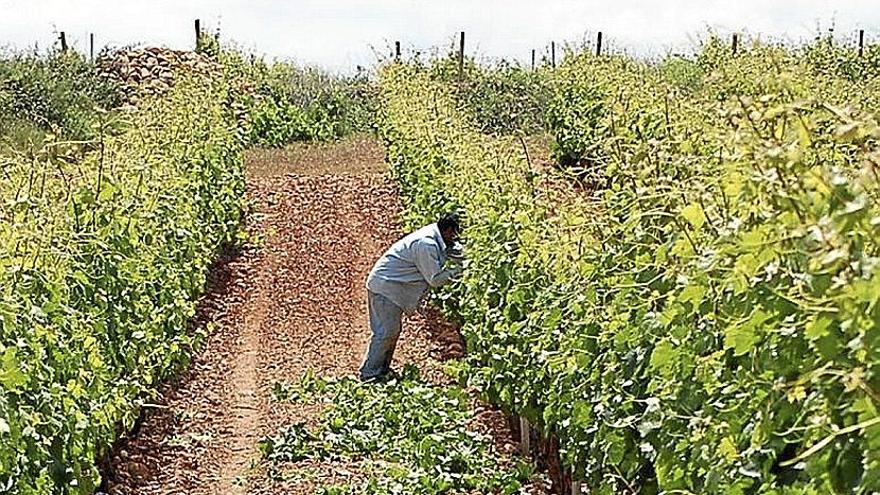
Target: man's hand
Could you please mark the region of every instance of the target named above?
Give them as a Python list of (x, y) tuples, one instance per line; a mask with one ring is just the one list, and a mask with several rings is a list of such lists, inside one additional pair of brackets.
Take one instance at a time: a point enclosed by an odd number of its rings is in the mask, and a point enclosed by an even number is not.
[(452, 267), (449, 269), (452, 275), (451, 276), (452, 279), (456, 279), (463, 272), (464, 268), (463, 264), (456, 264), (456, 265)]
[(449, 259), (455, 262), (460, 263), (464, 260), (465, 256), (464, 251), (464, 247), (461, 243), (457, 242), (447, 250), (447, 255)]

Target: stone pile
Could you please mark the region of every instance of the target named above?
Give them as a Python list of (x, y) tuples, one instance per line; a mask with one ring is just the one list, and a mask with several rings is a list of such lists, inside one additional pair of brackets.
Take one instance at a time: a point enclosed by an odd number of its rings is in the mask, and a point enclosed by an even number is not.
[(120, 50), (97, 61), (101, 75), (119, 81), (130, 103), (136, 104), (139, 99), (145, 96), (164, 93), (171, 87), (178, 72), (207, 77), (215, 75), (220, 76), (223, 69), (218, 63), (206, 55), (194, 52), (173, 50), (164, 48), (150, 47), (151, 48)]

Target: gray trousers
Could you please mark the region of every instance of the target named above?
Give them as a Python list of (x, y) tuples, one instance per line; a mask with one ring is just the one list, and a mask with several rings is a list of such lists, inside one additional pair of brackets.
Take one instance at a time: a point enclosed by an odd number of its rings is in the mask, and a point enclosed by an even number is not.
[(401, 321), (403, 310), (386, 297), (368, 290), (368, 307), (370, 327), (372, 335), (363, 364), (360, 369), (360, 379), (365, 380), (378, 377), (388, 373), (401, 329)]

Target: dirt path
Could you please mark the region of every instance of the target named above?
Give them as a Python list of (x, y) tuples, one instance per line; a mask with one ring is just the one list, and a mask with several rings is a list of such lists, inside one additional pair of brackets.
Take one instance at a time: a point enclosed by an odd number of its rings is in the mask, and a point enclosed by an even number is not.
[[(113, 495), (173, 494), (312, 494), (317, 484), (344, 481), (351, 475), (347, 466), (336, 464), (313, 466), (314, 478), (300, 482), (269, 480), (260, 474), (257, 441), (295, 420), (315, 421), (318, 411), (315, 406), (272, 402), (272, 386), (279, 381), (297, 381), (308, 369), (324, 377), (354, 375), (368, 338), (363, 282), (374, 259), (401, 234), (398, 222), (399, 205), (394, 187), (382, 176), (381, 150), (372, 142), (360, 140), (346, 150), (344, 144), (329, 149), (333, 159), (322, 160), (321, 149), (309, 148), (293, 155), (253, 152), (249, 157), (248, 195), (254, 207), (247, 228), (256, 240), (218, 265), (211, 276), (208, 293), (201, 303), (197, 320), (214, 327), (186, 372), (175, 383), (166, 385), (136, 432), (116, 449), (108, 468), (108, 491)], [(462, 344), (456, 331), (437, 314), (407, 319), (395, 365), (415, 363), (439, 380), (438, 359), (461, 355)], [(506, 452), (515, 449), (497, 414), (484, 409), (498, 432), (498, 443)], [(347, 160), (357, 162), (356, 173), (344, 173), (339, 165)]]

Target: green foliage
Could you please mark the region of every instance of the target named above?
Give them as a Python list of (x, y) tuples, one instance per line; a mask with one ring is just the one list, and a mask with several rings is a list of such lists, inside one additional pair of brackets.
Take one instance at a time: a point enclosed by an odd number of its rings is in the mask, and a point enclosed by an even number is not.
[(269, 461), (274, 463), (285, 462), (295, 462), (303, 460), (316, 453), (311, 443), (318, 439), (310, 433), (304, 424), (300, 423), (295, 424), (282, 427), (277, 435), (265, 438), (259, 442), (259, 448), (264, 458)]
[(531, 71), (520, 66), (502, 62), (495, 66), (477, 72), (473, 78), (469, 78), (466, 85), (462, 88), (458, 96), (471, 111), (484, 132), (495, 134), (507, 134), (522, 133), (529, 135), (541, 133), (546, 127), (544, 120), (544, 110), (549, 98), (549, 89), (543, 71)]
[(682, 56), (674, 55), (664, 59), (658, 64), (658, 69), (665, 80), (685, 93), (690, 94), (700, 89), (705, 73), (697, 61)]
[(286, 425), (277, 435), (261, 440), (260, 447), (265, 459), (271, 463), (294, 462), (309, 458), (363, 460), (364, 467), (373, 474), (362, 483), (321, 488), (318, 493), (367, 494), (399, 493), (412, 495), (427, 494), (459, 493), (465, 490), (477, 490), (483, 493), (516, 493), (522, 480), (528, 478), (530, 471), (526, 465), (515, 468), (499, 466), (491, 439), (473, 431), (468, 425), (471, 418), (467, 393), (460, 388), (434, 386), (419, 379), (417, 368), (407, 367), (400, 379), (381, 384), (365, 384), (349, 378), (318, 383), (309, 376), (303, 380), (303, 387), (323, 394), (330, 401), (316, 430), (310, 431), (302, 424)]
[[(470, 382), (504, 407), (526, 416), (560, 438), (565, 461), (594, 493), (639, 492), (753, 494), (873, 493), (880, 489), (880, 341), (880, 265), (877, 145), (880, 127), (869, 111), (878, 94), (874, 80), (856, 81), (825, 73), (781, 47), (755, 45), (735, 57), (710, 43), (683, 80), (667, 68), (616, 57), (570, 56), (553, 76), (552, 128), (562, 152), (591, 163), (602, 187), (589, 195), (567, 196), (539, 186), (541, 178), (523, 163), (515, 143), (486, 136), (458, 108), (451, 90), (408, 66), (391, 65), (382, 70), (380, 126), (412, 226), (428, 222), (440, 209), (457, 208), (466, 212), (469, 267), (461, 283), (451, 289), (469, 346)], [(419, 101), (435, 101), (430, 109), (420, 108)]]
[(44, 56), (33, 53), (22, 53), (5, 56), (0, 60), (0, 138), (2, 145), (20, 150), (40, 147), (46, 134), (51, 133), (65, 140), (87, 140), (95, 137), (94, 129), (101, 119), (97, 108), (107, 110), (117, 107), (121, 102), (121, 95), (117, 86), (110, 81), (99, 76), (94, 66), (82, 56), (72, 52), (54, 52)]
[(797, 55), (803, 57), (804, 61), (815, 69), (818, 73), (837, 76), (852, 81), (863, 81), (877, 78), (880, 74), (880, 45), (870, 44), (864, 48), (863, 56), (859, 56), (857, 47), (850, 45), (843, 45), (837, 44), (830, 37), (820, 37), (813, 43), (807, 45), (798, 51)]
[(81, 122), (47, 99), (48, 113), (38, 107), (35, 116), (61, 112), (59, 121), (69, 128), (82, 130), (97, 140), (89, 152), (75, 143), (51, 141), (30, 157), (0, 158), (0, 196), (3, 206), (0, 216), (0, 486), (12, 493), (40, 495), (51, 493), (93, 494), (99, 481), (95, 463), (122, 429), (131, 428), (142, 400), (151, 394), (155, 385), (185, 361), (200, 336), (187, 330), (208, 268), (220, 246), (234, 241), (240, 218), (243, 190), (241, 144), (231, 106), (231, 92), (224, 81), (180, 81), (168, 95), (148, 102), (139, 110), (118, 117), (122, 122), (106, 122), (87, 131), (65, 122)]
[(602, 159), (599, 149), (605, 130), (601, 126), (601, 120), (606, 113), (605, 98), (608, 88), (603, 83), (607, 78), (593, 79), (599, 74), (616, 69), (618, 65), (630, 65), (629, 60), (622, 58), (604, 58), (594, 57), (588, 59), (591, 70), (587, 72), (580, 72), (571, 69), (571, 64), (564, 65), (552, 76), (560, 80), (577, 80), (579, 84), (553, 85), (552, 98), (547, 108), (548, 126), (554, 136), (553, 149), (554, 157), (561, 166), (567, 168), (579, 167), (590, 169), (601, 163)]
[(459, 80), (459, 63), (455, 54), (444, 57), (438, 57), (426, 63), (418, 63), (436, 81), (450, 86), (461, 110), (471, 116), (482, 132), (497, 135), (523, 134), (528, 135), (541, 134), (546, 128), (545, 108), (550, 97), (547, 75), (549, 69), (545, 67), (533, 71), (519, 65), (502, 60), (492, 64), (482, 65), (469, 58), (465, 60), (463, 77)]
[(252, 130), (250, 138), (254, 144), (278, 147), (292, 142), (303, 141), (331, 141), (354, 133), (359, 130), (366, 130), (367, 126), (353, 121), (353, 116), (347, 114), (349, 105), (354, 105), (353, 101), (339, 94), (325, 94), (304, 108), (284, 100), (279, 101), (270, 97), (257, 100), (251, 108)]
[(276, 401), (283, 402), (306, 402), (325, 391), (328, 383), (324, 380), (315, 376), (312, 370), (308, 370), (301, 378), (298, 383), (280, 382), (276, 382), (273, 386), (273, 397)]
[(222, 49), (218, 47), (211, 48), (224, 66), (228, 78), (248, 95), (246, 102), (251, 122), (249, 137), (252, 144), (277, 147), (297, 141), (330, 141), (359, 132), (366, 132), (372, 130), (374, 117), (374, 86), (363, 73), (351, 77), (334, 75), (316, 68), (301, 67), (285, 62), (268, 63), (261, 58), (250, 57), (233, 49)]

